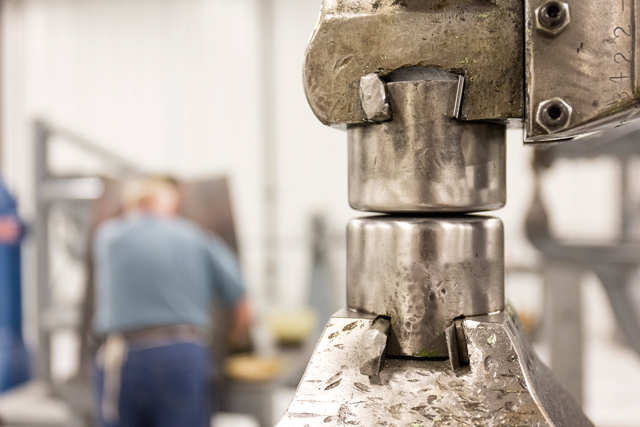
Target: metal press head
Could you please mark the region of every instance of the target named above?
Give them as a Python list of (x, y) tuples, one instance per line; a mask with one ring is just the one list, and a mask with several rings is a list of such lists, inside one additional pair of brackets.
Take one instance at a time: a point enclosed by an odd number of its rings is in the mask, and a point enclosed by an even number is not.
[(395, 115), (394, 108), (372, 114), (376, 107), (361, 97), (362, 91), (381, 90), (362, 78), (373, 74), (383, 80), (390, 74), (407, 67), (429, 67), (465, 77), (465, 89), (462, 95), (459, 116), (461, 121), (500, 120), (512, 119), (525, 125), (525, 142), (563, 141), (639, 119), (639, 78), (636, 12), (640, 0), (590, 0), (570, 1), (544, 0), (500, 0), (490, 1), (468, 0), (436, 1), (412, 0), (324, 0), (319, 21), (308, 46), (303, 71), (304, 88), (311, 108), (323, 124), (340, 126), (382, 121)]

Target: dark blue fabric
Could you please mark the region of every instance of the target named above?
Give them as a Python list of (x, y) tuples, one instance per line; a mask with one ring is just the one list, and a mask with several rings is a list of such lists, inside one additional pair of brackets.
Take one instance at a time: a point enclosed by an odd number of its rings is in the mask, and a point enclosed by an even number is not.
[[(157, 347), (140, 349), (133, 346), (129, 349), (122, 371), (119, 405), (119, 422), (115, 424), (107, 423), (101, 414), (98, 415), (98, 426), (103, 427), (208, 427), (210, 423), (210, 364), (209, 353), (206, 347), (192, 343), (176, 343)], [(95, 375), (97, 407), (100, 411), (104, 385), (104, 372), (96, 366)]]
[(16, 215), (17, 213), (15, 201), (4, 184), (3, 180), (0, 177), (0, 215)]
[[(22, 335), (21, 300), (21, 273), (20, 242), (13, 244), (0, 244), (0, 392), (26, 381), (29, 377), (29, 362)], [(0, 178), (0, 216), (4, 217), (9, 216), (18, 220), (15, 201)]]
[(27, 381), (30, 376), (30, 359), (21, 335), (17, 337), (15, 334), (11, 336), (3, 336), (0, 340), (0, 392), (11, 388)]

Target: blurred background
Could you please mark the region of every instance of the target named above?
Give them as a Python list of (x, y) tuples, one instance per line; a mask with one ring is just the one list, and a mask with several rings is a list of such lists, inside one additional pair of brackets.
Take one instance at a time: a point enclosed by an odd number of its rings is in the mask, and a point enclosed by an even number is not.
[[(89, 243), (91, 230), (99, 219), (112, 215), (110, 200), (121, 181), (143, 173), (170, 174), (180, 181), (191, 207), (188, 215), (234, 241), (255, 313), (253, 360), (236, 360), (226, 369), (228, 393), (216, 425), (273, 425), (284, 412), (327, 317), (345, 303), (345, 223), (358, 214), (347, 206), (347, 133), (320, 125), (305, 101), (301, 79), (303, 54), (319, 12), (321, 0), (2, 0), (0, 40), (0, 166), (5, 184), (17, 202), (18, 213), (27, 230), (22, 245), (22, 333), (30, 356), (32, 380), (0, 394), (0, 425), (91, 426), (89, 379), (82, 373), (90, 289)], [(495, 214), (504, 219), (506, 234), (507, 290), (540, 354), (584, 405), (586, 412), (597, 426), (640, 426), (640, 355), (632, 348), (640, 296), (635, 259), (625, 261), (624, 289), (631, 311), (616, 314), (605, 276), (590, 269), (603, 255), (575, 248), (595, 248), (633, 258), (633, 253), (616, 246), (639, 235), (634, 220), (638, 212), (637, 155), (640, 151), (640, 137), (628, 136), (621, 150), (592, 150), (585, 155), (522, 146), (522, 132), (516, 124), (508, 132), (508, 205)]]

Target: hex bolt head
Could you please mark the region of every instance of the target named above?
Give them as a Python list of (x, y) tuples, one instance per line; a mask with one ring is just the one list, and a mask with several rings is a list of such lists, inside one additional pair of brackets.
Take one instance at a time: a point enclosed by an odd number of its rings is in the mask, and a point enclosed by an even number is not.
[(569, 5), (564, 2), (552, 0), (547, 2), (535, 10), (536, 29), (547, 36), (554, 37), (558, 35), (566, 29), (570, 23), (570, 16)]
[(572, 112), (572, 107), (561, 98), (557, 97), (541, 102), (538, 107), (536, 117), (536, 122), (550, 134), (566, 129), (570, 123)]

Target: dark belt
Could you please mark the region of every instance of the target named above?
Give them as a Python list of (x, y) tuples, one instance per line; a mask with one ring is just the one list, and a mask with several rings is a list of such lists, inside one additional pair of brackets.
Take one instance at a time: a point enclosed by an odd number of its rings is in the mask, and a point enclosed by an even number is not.
[(180, 325), (168, 325), (127, 331), (123, 331), (119, 333), (125, 340), (129, 344), (148, 344), (166, 341), (171, 341), (194, 342), (205, 343), (209, 340), (209, 335), (206, 329), (200, 326), (184, 324)]

